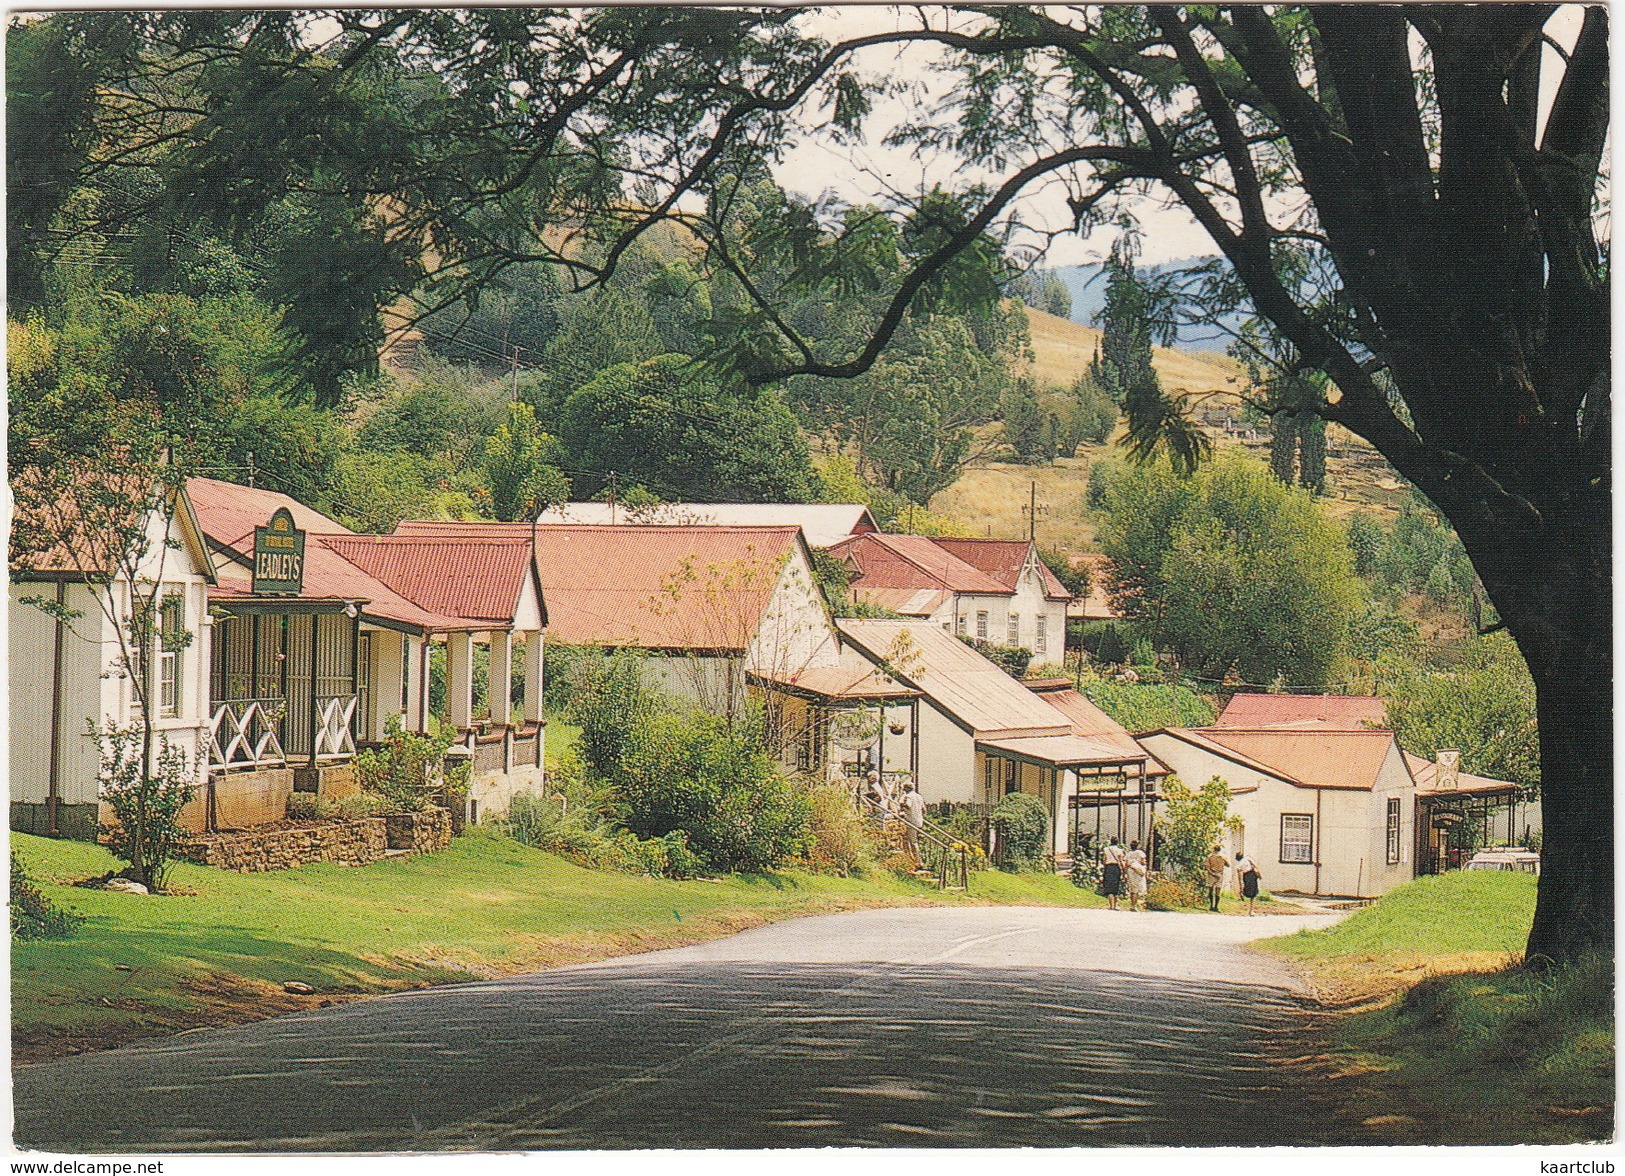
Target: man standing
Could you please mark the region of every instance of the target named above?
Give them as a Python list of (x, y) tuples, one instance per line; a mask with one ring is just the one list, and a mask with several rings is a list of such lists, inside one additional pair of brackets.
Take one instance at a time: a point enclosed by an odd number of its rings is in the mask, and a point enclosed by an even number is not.
[(1228, 863), (1220, 847), (1215, 845), (1204, 861), (1204, 870), (1209, 893), (1209, 909), (1213, 912), (1218, 912), (1221, 891)]
[(899, 805), (903, 826), (903, 837), (905, 853), (912, 862), (915, 869), (923, 868), (923, 863), (919, 853), (919, 834), (924, 825), (925, 815), (925, 803), (912, 782), (906, 786)]

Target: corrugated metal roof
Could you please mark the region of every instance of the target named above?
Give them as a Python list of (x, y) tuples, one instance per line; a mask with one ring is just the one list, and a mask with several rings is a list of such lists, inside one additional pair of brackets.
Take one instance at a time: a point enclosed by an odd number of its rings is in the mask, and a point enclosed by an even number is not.
[(1211, 727), (1189, 732), (1206, 738), (1213, 744), (1270, 767), (1270, 773), (1298, 784), (1315, 788), (1368, 790), (1374, 786), (1395, 740), (1393, 732), (1366, 730), (1259, 728), (1252, 729)]
[[(986, 574), (1013, 592), (1018, 588), (1022, 571), (1030, 555), (1036, 557), (1034, 546), (1030, 541), (983, 538), (934, 537), (931, 542)], [(1037, 566), (1047, 599), (1069, 600), (1071, 595), (1042, 560), (1038, 558)]]
[(1522, 790), (1517, 783), (1480, 776), (1458, 770), (1456, 787), (1452, 790), (1437, 787), (1437, 775), (1439, 764), (1405, 751), (1404, 756), (1407, 766), (1416, 782), (1418, 792), (1429, 795), (1448, 795), (1453, 792), (1470, 793), (1481, 793)]
[(1146, 759), (1145, 752), (1138, 750), (1133, 755), (1124, 755), (1120, 749), (1073, 734), (977, 740), (978, 747), (996, 752), (1002, 752), (1060, 767), (1138, 763)]
[(1153, 774), (1165, 774), (1166, 769), (1139, 744), (1128, 731), (1097, 706), (1075, 689), (1066, 687), (1059, 689), (1050, 688), (1035, 691), (1035, 696), (1060, 713), (1070, 725), (1074, 734), (1115, 749), (1119, 754), (1147, 759), (1154, 768)]
[(1267, 727), (1308, 722), (1318, 723), (1329, 729), (1358, 731), (1386, 728), (1385, 702), (1379, 697), (1327, 695), (1287, 695), (1264, 693), (1238, 693), (1231, 698), (1215, 722), (1215, 727)]
[(938, 610), (952, 595), (943, 589), (861, 587), (856, 590), (858, 597), (866, 603), (908, 616), (928, 617)]
[(882, 699), (919, 697), (921, 692), (883, 674), (873, 663), (849, 647), (842, 647), (839, 664), (832, 667), (806, 667), (791, 674), (760, 669), (751, 675), (771, 685), (779, 685), (815, 694), (827, 699)]
[(744, 650), (755, 636), (785, 560), (801, 540), (798, 526), (746, 527), (627, 524), (622, 525), (461, 523), (413, 521), (398, 525), (396, 535), (488, 534), (509, 537), (536, 535), (536, 556), (549, 623), (548, 640), (561, 644), (682, 650)]
[(297, 527), (313, 534), (354, 534), (350, 529), (287, 495), (262, 488), (249, 487), (208, 478), (194, 477), (187, 479), (187, 491), (204, 532), (216, 543), (247, 551), (252, 549), (254, 529), (268, 524), (272, 514), (281, 507), (289, 510)]
[(837, 623), (843, 635), (874, 661), (887, 663), (894, 676), (914, 686), (976, 733), (976, 737), (1067, 734), (1069, 729), (1058, 714), (989, 660), (936, 625), (914, 621), (841, 619)]
[(599, 502), (571, 503), (542, 512), (537, 522), (553, 524), (620, 525), (627, 524), (668, 525), (799, 526), (811, 548), (828, 548), (857, 534), (879, 530), (867, 506), (860, 504), (778, 504), (668, 503), (635, 512), (635, 517), (629, 517), (627, 508)]
[(958, 593), (982, 595), (1013, 595), (1013, 590), (939, 546), (930, 537), (874, 533), (859, 535), (831, 548), (831, 553), (849, 561), (858, 574), (853, 583), (853, 589), (888, 588), (939, 588)]
[(470, 537), (415, 535), (365, 536), (325, 536), (323, 544), (427, 611), (472, 620), (489, 620), (505, 626), (512, 623), (530, 565), (529, 537)]

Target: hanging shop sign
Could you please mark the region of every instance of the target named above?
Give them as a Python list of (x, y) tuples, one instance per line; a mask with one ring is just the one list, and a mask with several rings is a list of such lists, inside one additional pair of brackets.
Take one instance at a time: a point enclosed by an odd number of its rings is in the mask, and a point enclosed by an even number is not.
[(879, 740), (882, 724), (880, 711), (868, 708), (840, 711), (831, 717), (829, 729), (830, 739), (841, 749), (852, 751), (862, 750), (872, 746)]
[(296, 527), (290, 511), (284, 507), (275, 512), (266, 526), (255, 528), (252, 589), (255, 595), (299, 595), (302, 590), (306, 539), (306, 532)]

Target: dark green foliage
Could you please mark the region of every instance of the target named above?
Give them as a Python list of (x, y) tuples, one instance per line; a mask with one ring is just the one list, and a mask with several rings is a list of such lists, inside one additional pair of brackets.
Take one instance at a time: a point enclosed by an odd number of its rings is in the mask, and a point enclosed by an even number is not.
[(1078, 597), (1088, 596), (1090, 590), (1090, 578), (1087, 569), (1074, 567), (1066, 554), (1053, 550), (1047, 550), (1040, 548), (1039, 555), (1046, 566), (1072, 595)]
[(17, 941), (70, 938), (84, 921), (84, 917), (70, 909), (56, 906), (40, 890), (23, 866), (16, 853), (10, 854), (9, 903), (11, 935)]
[(582, 499), (598, 497), (614, 472), (624, 481), (635, 481), (668, 501), (796, 502), (812, 497), (814, 486), (808, 450), (788, 409), (771, 391), (735, 397), (707, 380), (687, 356), (665, 355), (641, 364), (622, 364), (604, 371), (565, 400), (560, 417), (560, 435), (573, 471), (575, 494)]
[(1016, 381), (1001, 399), (1004, 438), (1021, 461), (1044, 461), (1054, 456), (1052, 451), (1046, 453), (1045, 418), (1040, 407), (1036, 389), (1031, 380), (1024, 378)]
[(667, 711), (642, 716), (628, 734), (614, 779), (626, 805), (626, 826), (640, 838), (662, 838), (677, 832), (710, 871), (765, 871), (809, 847), (810, 801), (792, 785), (767, 750), (753, 724), (730, 723), (711, 715), (681, 715)]
[(1214, 845), (1219, 843), (1221, 830), (1225, 827), (1230, 793), (1225, 781), (1217, 777), (1211, 779), (1198, 791), (1191, 788), (1176, 775), (1169, 775), (1160, 786), (1165, 807), (1156, 824), (1161, 838), (1159, 867), (1199, 886), (1205, 886), (1204, 862)]
[(533, 409), (524, 402), (509, 405), (508, 418), (485, 443), (481, 464), (488, 488), (492, 513), (500, 521), (522, 521), (534, 518), (540, 510), (567, 501), (569, 481), (555, 464), (558, 448), (556, 440), (539, 429)]
[(1209, 725), (1216, 716), (1215, 708), (1187, 686), (1159, 683), (1125, 683), (1101, 680), (1085, 681), (1079, 688), (1082, 694), (1130, 732), (1140, 733), (1165, 727), (1199, 727)]
[(1110, 665), (1121, 665), (1127, 661), (1130, 647), (1122, 626), (1113, 621), (1094, 621), (1080, 623), (1077, 642), (1095, 661)]
[(1011, 676), (1019, 680), (1024, 676), (1033, 656), (1032, 651), (1024, 647), (1003, 646), (964, 634), (959, 634), (960, 640), (997, 665)]
[(1381, 522), (1367, 512), (1357, 511), (1347, 518), (1347, 534), (1349, 546), (1354, 559), (1354, 569), (1357, 575), (1368, 578), (1376, 574), (1378, 561), (1387, 540)]
[(995, 806), (989, 818), (998, 838), (997, 864), (1003, 869), (1015, 871), (1039, 868), (1045, 865), (1049, 851), (1049, 816), (1042, 801), (1028, 793), (1016, 792), (1007, 795)]
[(441, 766), (453, 739), (450, 727), (439, 736), (403, 731), (398, 718), (391, 718), (383, 745), (360, 752), (353, 761), (357, 780), (363, 792), (379, 796), (391, 806), (391, 812), (423, 812), (435, 802), (434, 792), (441, 783)]
[(1165, 464), (1137, 467), (1116, 480), (1110, 489), (1098, 542), (1117, 568), (1114, 601), (1127, 618), (1148, 622), (1156, 645), (1174, 650), (1182, 663), (1204, 679), (1217, 681), (1234, 672), (1247, 682), (1266, 683), (1281, 675), (1291, 684), (1311, 685), (1334, 681), (1347, 651), (1348, 629), (1363, 607), (1363, 587), (1352, 571), (1352, 558), (1340, 529), (1323, 516), (1308, 494), (1281, 486), (1258, 461), (1227, 453), (1189, 479), (1180, 478)]

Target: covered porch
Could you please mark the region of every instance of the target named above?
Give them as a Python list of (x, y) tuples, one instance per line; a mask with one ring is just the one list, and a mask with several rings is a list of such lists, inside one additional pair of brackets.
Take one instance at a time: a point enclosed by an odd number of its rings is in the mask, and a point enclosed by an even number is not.
[(794, 674), (750, 672), (747, 684), (764, 702), (771, 748), (787, 769), (827, 781), (848, 783), (855, 795), (870, 771), (879, 771), (891, 791), (899, 793), (907, 782), (920, 783), (919, 703), (923, 693), (880, 674), (866, 661), (848, 653), (836, 667), (808, 667)]
[(1145, 842), (1152, 831), (1157, 797), (1147, 755), (1127, 756), (1117, 749), (1075, 734), (979, 739), (975, 746), (985, 802), (990, 806), (1009, 793), (1024, 791), (1041, 799), (1050, 815), (1053, 853), (1057, 858), (1096, 853), (1112, 835), (1124, 842), (1135, 839)]

